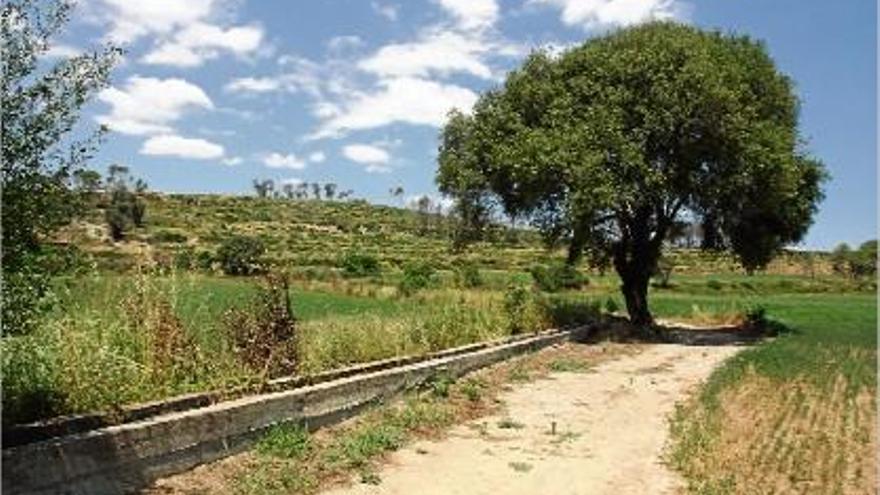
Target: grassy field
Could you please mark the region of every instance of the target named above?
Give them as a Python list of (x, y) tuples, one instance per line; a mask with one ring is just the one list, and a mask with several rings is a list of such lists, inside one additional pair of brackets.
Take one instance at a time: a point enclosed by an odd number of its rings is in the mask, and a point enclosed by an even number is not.
[(875, 459), (877, 441), (875, 400), (877, 389), (877, 307), (875, 294), (785, 294), (761, 299), (772, 319), (785, 327), (789, 332), (774, 341), (743, 352), (716, 371), (697, 397), (680, 408), (672, 424), (675, 441), (669, 453), (670, 462), (687, 477), (691, 492), (702, 494), (807, 493), (847, 494), (873, 492), (877, 482)]
[[(228, 312), (246, 308), (256, 293), (256, 279), (227, 277), (188, 273), (118, 275), (95, 272), (90, 275), (58, 279), (58, 305), (35, 334), (3, 338), (4, 420), (7, 424), (63, 414), (110, 410), (119, 406), (194, 391), (222, 389), (264, 381), (263, 373), (243, 364), (234, 350)], [(298, 278), (290, 290), (293, 312), (298, 321), (299, 372), (306, 374), (366, 361), (408, 354), (419, 354), (504, 336), (516, 331), (531, 331), (571, 323), (602, 311), (619, 311), (623, 306), (616, 277), (593, 275), (584, 289), (550, 295), (528, 290), (520, 310), (513, 312), (505, 303), (509, 283), (528, 283), (530, 276), (524, 272), (486, 271), (483, 287), (465, 290), (455, 287), (451, 273), (441, 272), (433, 286), (411, 297), (401, 297), (395, 288), (400, 273), (388, 272), (370, 279), (346, 279), (331, 271), (318, 279)], [(669, 287), (652, 289), (652, 303), (656, 315), (699, 323), (733, 321), (758, 304), (787, 314), (839, 300), (864, 300), (849, 280), (833, 277), (816, 278), (778, 275), (748, 276), (727, 274), (714, 276), (684, 275), (674, 277)]]

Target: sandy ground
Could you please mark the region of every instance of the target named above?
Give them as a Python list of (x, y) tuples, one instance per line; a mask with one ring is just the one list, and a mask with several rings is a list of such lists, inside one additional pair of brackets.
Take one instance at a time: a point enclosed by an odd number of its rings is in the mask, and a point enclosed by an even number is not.
[(732, 346), (703, 347), (672, 345), (655, 345), (638, 354), (606, 362), (587, 372), (555, 372), (547, 379), (515, 386), (501, 396), (506, 408), (503, 413), (458, 426), (444, 440), (418, 442), (391, 455), (388, 462), (378, 473), (379, 484), (359, 483), (325, 492), (329, 494), (442, 494), (446, 495), (513, 494), (655, 494), (674, 493), (680, 486), (677, 476), (662, 464), (661, 458), (668, 433), (668, 419), (676, 402), (684, 398), (688, 390), (706, 378), (714, 367), (740, 349)]

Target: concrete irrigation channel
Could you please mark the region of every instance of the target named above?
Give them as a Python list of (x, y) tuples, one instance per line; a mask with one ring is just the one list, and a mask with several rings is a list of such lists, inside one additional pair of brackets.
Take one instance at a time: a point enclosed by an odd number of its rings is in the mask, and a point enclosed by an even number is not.
[(2, 490), (4, 494), (86, 494), (93, 495), (128, 493), (144, 487), (157, 478), (181, 472), (247, 449), (271, 426), (284, 422), (300, 422), (312, 430), (339, 422), (378, 402), (420, 385), (440, 375), (456, 377), (514, 356), (566, 341), (586, 338), (596, 326), (588, 325), (565, 330), (554, 330), (497, 341), (460, 347), (425, 356), (396, 358), (347, 368), (310, 377), (284, 378), (270, 382), (259, 392), (244, 390), (195, 394), (128, 408), (113, 416), (87, 415), (19, 427), (4, 433)]

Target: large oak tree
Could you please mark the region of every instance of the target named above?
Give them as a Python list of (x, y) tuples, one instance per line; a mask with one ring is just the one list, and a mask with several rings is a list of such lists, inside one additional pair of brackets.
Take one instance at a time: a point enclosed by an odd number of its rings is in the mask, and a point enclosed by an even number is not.
[(552, 242), (567, 242), (570, 263), (586, 253), (595, 260), (610, 260), (622, 280), (621, 288), (631, 320), (640, 326), (653, 323), (646, 294), (666, 237), (677, 220), (688, 217), (703, 223), (713, 248), (729, 247), (749, 271), (763, 267), (784, 245), (800, 241), (806, 232), (819, 203), (826, 174), (822, 164), (805, 153), (798, 131), (798, 101), (791, 79), (779, 71), (762, 43), (743, 36), (705, 31), (676, 23), (656, 22), (609, 33), (555, 56), (542, 52), (531, 54), (520, 68), (510, 73), (503, 85), (482, 95), (470, 116), (453, 111), (443, 131), (437, 180), (442, 191), (458, 199), (461, 212), (483, 211), (497, 201), (509, 215), (530, 220)]

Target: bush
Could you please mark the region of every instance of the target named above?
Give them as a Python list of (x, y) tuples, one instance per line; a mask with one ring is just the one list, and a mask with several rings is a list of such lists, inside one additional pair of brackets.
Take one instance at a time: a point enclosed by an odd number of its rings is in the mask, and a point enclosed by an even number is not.
[(563, 289), (578, 289), (588, 284), (588, 279), (583, 275), (573, 266), (569, 264), (560, 262), (549, 265), (536, 265), (531, 268), (530, 272), (536, 284), (540, 290), (547, 292), (556, 292)]
[(504, 310), (508, 320), (508, 328), (511, 334), (516, 334), (520, 333), (526, 329), (524, 322), (529, 305), (531, 301), (531, 294), (529, 289), (525, 285), (515, 284), (508, 287), (504, 297)]
[(42, 316), (52, 305), (51, 276), (45, 268), (45, 258), (39, 255), (29, 255), (23, 258), (21, 265), (14, 271), (8, 271), (4, 268), (2, 287), (2, 330), (4, 335), (22, 335), (30, 333), (36, 328)]
[(341, 258), (338, 265), (342, 269), (344, 276), (353, 278), (375, 276), (380, 274), (380, 268), (378, 259), (373, 256), (367, 254), (356, 252), (349, 252)]
[(466, 262), (460, 262), (454, 266), (454, 274), (456, 286), (462, 288), (476, 288), (482, 286), (484, 283), (482, 276), (478, 268), (474, 263)]
[(261, 272), (263, 268), (262, 257), (266, 250), (263, 242), (258, 238), (242, 236), (234, 236), (223, 241), (217, 252), (217, 258), (224, 273), (228, 275), (249, 275)]
[(422, 262), (413, 262), (405, 265), (403, 272), (403, 276), (398, 286), (399, 292), (407, 297), (423, 289), (428, 287), (434, 283), (436, 274), (434, 267), (428, 263)]
[(261, 284), (255, 297), (246, 308), (229, 310), (224, 316), (224, 323), (237, 356), (248, 368), (266, 378), (291, 374), (296, 370), (298, 363), (298, 343), (295, 319), (290, 298), (288, 279), (286, 275), (268, 274)]

